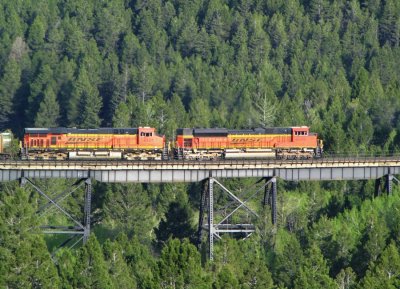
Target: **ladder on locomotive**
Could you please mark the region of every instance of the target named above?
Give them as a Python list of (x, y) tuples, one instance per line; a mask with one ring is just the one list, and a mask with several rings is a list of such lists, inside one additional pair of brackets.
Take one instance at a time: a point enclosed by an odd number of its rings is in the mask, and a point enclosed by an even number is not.
[(165, 142), (162, 152), (162, 160), (169, 160), (169, 150), (170, 152), (169, 146), (170, 146), (168, 142)]

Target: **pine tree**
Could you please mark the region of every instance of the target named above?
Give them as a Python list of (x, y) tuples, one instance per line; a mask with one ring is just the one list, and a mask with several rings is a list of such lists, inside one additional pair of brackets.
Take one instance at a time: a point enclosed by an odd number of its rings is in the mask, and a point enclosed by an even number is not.
[(399, 26), (400, 20), (400, 6), (398, 2), (393, 0), (387, 0), (384, 5), (379, 27), (380, 33), (380, 40), (382, 45), (386, 43), (390, 44), (392, 46), (398, 47), (400, 42), (400, 24)]
[(253, 103), (254, 103), (255, 117), (255, 121), (256, 121), (255, 125), (263, 127), (268, 127), (273, 126), (275, 119), (275, 115), (277, 107), (276, 106), (269, 98), (265, 92), (262, 96), (259, 92), (254, 98)]
[(209, 107), (207, 103), (204, 99), (199, 98), (195, 98), (191, 103), (190, 105), (190, 109), (189, 113), (191, 120), (191, 122), (194, 126), (199, 127), (209, 127), (210, 125), (210, 119), (211, 117)]
[(357, 278), (355, 273), (354, 272), (351, 267), (347, 267), (347, 268), (341, 270), (339, 274), (337, 275), (335, 280), (338, 286), (338, 289), (350, 289), (355, 288)]
[(44, 92), (44, 96), (42, 101), (40, 104), (39, 109), (36, 115), (35, 122), (36, 127), (58, 127), (58, 120), (60, 115), (59, 112), (59, 106), (55, 94), (51, 88), (47, 88)]
[(44, 43), (46, 30), (46, 24), (42, 16), (37, 16), (34, 20), (32, 24), (29, 29), (29, 32), (28, 43), (32, 49), (36, 49), (41, 48)]
[(289, 288), (293, 288), (293, 284), (294, 278), (298, 275), (304, 261), (303, 253), (299, 242), (294, 235), (288, 233), (289, 232), (279, 231), (277, 236), (275, 253), (273, 263), (274, 274), (276, 282), (283, 284)]
[(80, 69), (79, 74), (73, 88), (72, 95), (70, 99), (68, 112), (69, 116), (70, 125), (78, 125), (84, 128), (94, 128), (99, 127), (101, 121), (99, 115), (100, 110), (102, 106), (102, 101), (99, 95), (97, 87), (93, 86), (91, 83), (86, 69), (84, 67)]
[(373, 289), (384, 288), (388, 288), (392, 289), (400, 287), (400, 257), (399, 252), (395, 244), (391, 242), (383, 252), (381, 256), (376, 264), (371, 264), (371, 268), (367, 272), (366, 276), (361, 282), (360, 288), (369, 288)]
[(107, 53), (110, 53), (116, 49), (116, 45), (119, 38), (121, 34), (125, 32), (127, 28), (130, 24), (130, 11), (125, 9), (124, 5), (124, 1), (118, 0), (120, 1), (108, 1), (96, 8), (95, 29), (96, 33), (95, 34), (96, 39), (99, 46), (104, 48), (103, 51)]
[(152, 252), (150, 252), (149, 247), (140, 242), (135, 236), (129, 241), (125, 234), (119, 234), (116, 240), (120, 245), (125, 259), (131, 270), (131, 274), (135, 277), (138, 288), (151, 289), (156, 289), (160, 288), (159, 283), (159, 278), (158, 265), (153, 257)]
[(160, 282), (160, 288), (204, 288), (210, 288), (210, 284), (202, 278), (202, 272), (200, 255), (195, 246), (191, 244), (188, 240), (181, 241), (176, 239), (172, 239), (167, 242), (161, 253), (161, 257), (159, 262)]
[(153, 237), (152, 230), (156, 223), (156, 222), (152, 208), (151, 200), (147, 193), (143, 190), (141, 185), (133, 184), (113, 184), (108, 186), (104, 196), (102, 198), (103, 203), (102, 208), (104, 221), (104, 225), (116, 230), (122, 230), (129, 236), (137, 236), (138, 239), (144, 242), (149, 240)]
[(103, 246), (103, 251), (108, 267), (108, 275), (112, 281), (112, 288), (136, 288), (137, 286), (136, 281), (130, 273), (129, 267), (125, 261), (123, 254), (123, 250), (121, 246), (116, 242), (112, 242), (108, 239)]
[(312, 289), (325, 288), (336, 288), (335, 282), (330, 278), (329, 273), (329, 269), (325, 260), (320, 250), (317, 246), (314, 245), (308, 250), (307, 255), (308, 255), (303, 265), (299, 270), (298, 274), (294, 281), (294, 289), (308, 288)]
[(123, 102), (121, 102), (117, 107), (114, 114), (113, 121), (113, 127), (120, 128), (129, 127), (130, 125), (130, 114), (128, 106)]
[(224, 266), (218, 274), (216, 279), (213, 285), (213, 288), (218, 289), (230, 289), (239, 288), (239, 283), (236, 277), (233, 273), (229, 268), (230, 267)]
[(104, 258), (101, 246), (94, 235), (91, 236), (85, 246), (80, 249), (78, 256), (76, 265), (74, 269), (74, 275), (75, 277), (73, 281), (74, 288), (97, 289), (112, 289), (112, 284), (109, 274), (108, 276), (107, 264)]
[(166, 242), (170, 238), (177, 238), (181, 240), (192, 237), (195, 231), (191, 220), (193, 216), (193, 212), (186, 198), (182, 196), (177, 198), (177, 201), (170, 203), (168, 210), (165, 216), (165, 219), (160, 222), (159, 227), (155, 231), (158, 241), (160, 245)]
[[(255, 289), (264, 289), (275, 288), (273, 282), (271, 274), (268, 270), (266, 263), (259, 259), (249, 260), (248, 268), (244, 273), (244, 277), (240, 281), (244, 288)], [(247, 250), (251, 250), (248, 247)]]
[[(252, 20), (251, 21), (252, 25), (250, 29), (249, 38), (249, 45), (248, 43), (250, 61), (252, 62), (253, 69), (256, 71), (260, 70), (267, 58), (266, 55), (268, 55), (270, 51), (271, 47), (267, 33), (265, 32), (263, 28), (266, 22), (265, 16), (256, 14), (252, 16)], [(283, 42), (278, 45), (285, 45)]]
[(35, 214), (37, 199), (28, 192), (12, 185), (8, 188), (12, 191), (3, 190), (0, 196), (0, 267), (0, 286), (6, 288), (59, 288), (60, 284), (56, 268), (51, 258), (43, 238), (44, 237), (37, 234), (32, 234), (31, 228), (37, 226), (37, 218)]
[(7, 62), (4, 68), (4, 73), (0, 81), (0, 130), (3, 130), (9, 128), (10, 120), (14, 112), (13, 105), (13, 100), (17, 91), (21, 84), (20, 77), (21, 79), (21, 67), (15, 60), (11, 60)]

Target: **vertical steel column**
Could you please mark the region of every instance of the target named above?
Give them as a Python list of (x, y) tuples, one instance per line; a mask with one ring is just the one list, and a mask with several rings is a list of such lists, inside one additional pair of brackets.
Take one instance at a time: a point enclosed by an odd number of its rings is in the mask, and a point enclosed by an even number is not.
[(213, 200), (214, 202), (213, 193), (213, 186), (214, 180), (211, 176), (208, 180), (208, 189), (209, 197), (208, 195), (209, 205), (208, 219), (209, 235), (209, 257), (210, 261), (213, 261), (213, 256), (214, 226), (214, 207)]
[(270, 202), (270, 188), (268, 184), (270, 180), (270, 178), (265, 178), (266, 186), (265, 184), (264, 191), (263, 206), (265, 206), (269, 204)]
[(203, 226), (204, 218), (207, 196), (208, 184), (208, 180), (203, 180), (202, 183), (201, 195), (200, 200), (200, 204), (199, 219), (197, 237), (197, 245), (198, 249), (200, 248), (202, 240), (203, 234)]
[(392, 194), (392, 187), (393, 175), (389, 173), (390, 174), (386, 175), (386, 191), (388, 195)]
[(24, 174), (22, 171), (22, 176), (19, 181), (20, 182), (20, 186), (21, 188), (25, 186), (27, 182), (27, 179), (23, 176)]
[(272, 195), (271, 198), (271, 210), (272, 224), (275, 225), (277, 224), (277, 187), (276, 178), (274, 177), (270, 180), (271, 182)]
[(375, 181), (375, 197), (377, 197), (381, 195), (381, 178), (377, 179)]
[(86, 243), (90, 235), (90, 231), (91, 213), (91, 199), (92, 187), (92, 183), (90, 178), (87, 178), (85, 182), (85, 191), (84, 210), (84, 228), (83, 243)]

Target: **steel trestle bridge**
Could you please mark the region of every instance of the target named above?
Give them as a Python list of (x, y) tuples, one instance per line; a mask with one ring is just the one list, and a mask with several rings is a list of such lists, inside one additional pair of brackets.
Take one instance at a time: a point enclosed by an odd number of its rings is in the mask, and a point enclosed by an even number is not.
[[(90, 235), (92, 180), (109, 183), (166, 183), (203, 182), (203, 189), (201, 195), (198, 237), (201, 243), (203, 231), (208, 231), (209, 255), (213, 260), (213, 243), (215, 238), (219, 239), (222, 233), (238, 233), (247, 236), (255, 231), (255, 226), (248, 223), (233, 224), (229, 223), (230, 217), (239, 210), (245, 210), (248, 214), (258, 217), (257, 213), (248, 206), (250, 199), (255, 198), (263, 192), (263, 204), (271, 207), (272, 224), (276, 224), (277, 178), (289, 181), (303, 181), (364, 180), (375, 179), (376, 194), (383, 189), (391, 194), (393, 180), (399, 182), (394, 175), (400, 174), (400, 156), (389, 156), (385, 157), (338, 157), (304, 160), (229, 160), (207, 161), (108, 161), (104, 160), (60, 161), (0, 161), (0, 182), (19, 180), (22, 185), (30, 185), (48, 201), (48, 205), (53, 205), (73, 222), (75, 226), (61, 227), (45, 226), (41, 228), (47, 233), (61, 233), (79, 237), (85, 242)], [(79, 221), (66, 211), (60, 204), (62, 199), (69, 195), (80, 186), (85, 186), (84, 203), (84, 221)], [(32, 180), (48, 178), (78, 179), (73, 187), (55, 198), (50, 197)], [(255, 178), (259, 179), (253, 191), (246, 194), (232, 192), (221, 183), (223, 178)], [(233, 202), (223, 215), (215, 219), (214, 192), (217, 187)]]

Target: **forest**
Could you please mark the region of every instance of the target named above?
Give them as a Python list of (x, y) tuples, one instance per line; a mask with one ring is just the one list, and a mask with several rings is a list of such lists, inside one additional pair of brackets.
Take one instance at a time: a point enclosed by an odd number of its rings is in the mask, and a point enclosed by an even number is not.
[[(324, 140), (326, 155), (369, 155), (398, 154), (400, 135), (400, 0), (190, 0), (1, 0), (0, 5), (0, 131), (10, 129), (17, 138), (22, 137), (24, 127), (75, 127), (82, 128), (151, 126), (172, 141), (177, 127), (222, 127), (233, 129), (275, 126), (279, 127), (307, 125)], [(400, 288), (400, 189), (395, 186), (392, 194), (374, 194), (374, 181), (286, 182), (278, 180), (278, 224), (272, 225), (269, 209), (262, 206), (259, 199), (250, 205), (261, 214), (256, 222), (256, 233), (246, 239), (227, 235), (215, 243), (215, 260), (209, 263), (205, 247), (197, 248), (195, 239), (198, 221), (201, 184), (106, 184), (97, 182), (93, 184), (92, 234), (87, 244), (57, 249), (63, 237), (38, 234), (38, 227), (44, 224), (66, 222), (65, 218), (54, 210), (41, 214), (36, 213), (46, 201), (30, 187), (21, 188), (17, 182), (0, 183), (0, 288), (135, 288), (146, 289), (177, 288), (344, 288)], [(72, 180), (35, 180), (54, 197), (71, 185)], [(62, 202), (72, 215), (81, 217), (83, 192), (78, 190)], [(249, 179), (223, 180), (227, 187), (245, 188), (257, 181)]]

